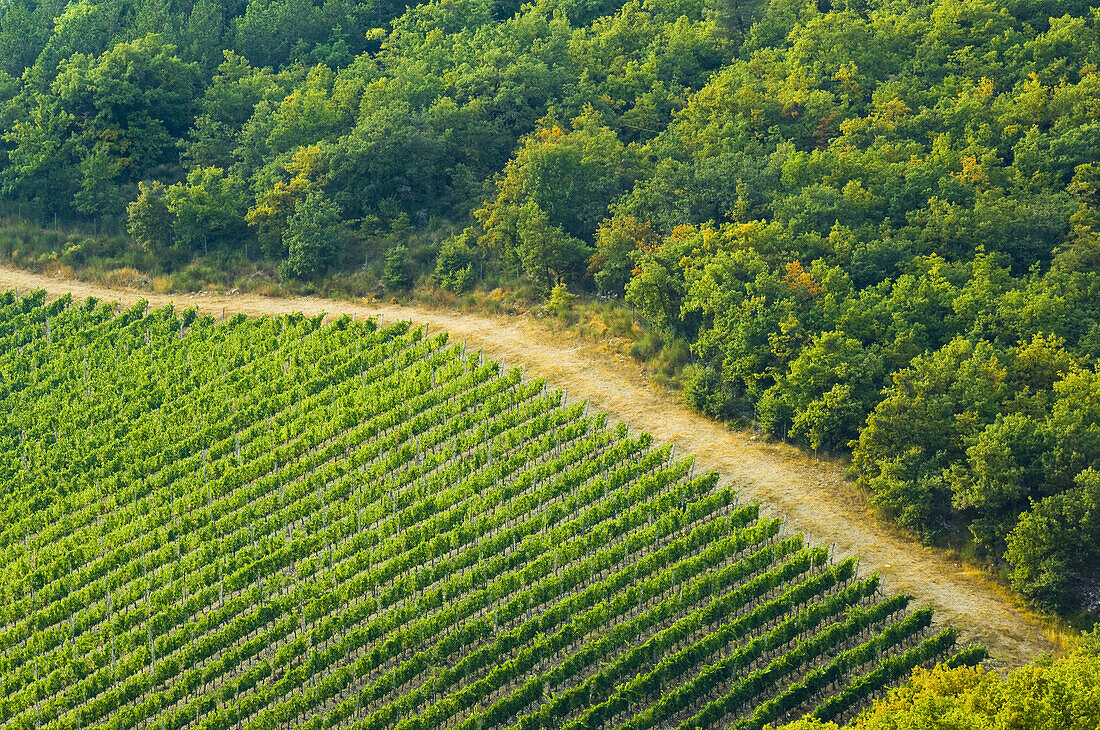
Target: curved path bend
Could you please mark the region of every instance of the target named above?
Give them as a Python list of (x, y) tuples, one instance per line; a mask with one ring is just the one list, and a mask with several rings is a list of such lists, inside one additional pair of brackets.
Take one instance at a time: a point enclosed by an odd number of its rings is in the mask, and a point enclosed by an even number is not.
[(144, 297), (153, 306), (195, 307), (203, 313), (256, 315), (290, 313), (371, 316), (382, 314), (386, 320), (404, 319), (427, 324), (430, 331), (442, 330), (510, 366), (524, 366), (529, 376), (544, 377), (556, 387), (564, 387), (569, 400), (584, 399), (634, 428), (650, 432), (658, 442), (674, 444), (678, 454), (695, 453), (699, 468), (719, 471), (722, 483), (734, 485), (748, 498), (785, 517), (791, 529), (808, 533), (812, 542), (832, 544), (836, 558), (859, 555), (862, 573), (879, 571), (887, 591), (912, 593), (918, 604), (933, 604), (939, 621), (954, 624), (962, 630), (961, 643), (980, 642), (990, 650), (994, 666), (1003, 669), (1021, 665), (1057, 648), (1050, 633), (1004, 589), (995, 585), (979, 573), (952, 562), (943, 552), (912, 542), (878, 516), (844, 476), (841, 461), (819, 459), (789, 445), (759, 442), (751, 433), (731, 430), (692, 412), (648, 380), (634, 361), (552, 332), (529, 316), (492, 316), (451, 312), (376, 302), (354, 303), (310, 297), (277, 298), (248, 295), (162, 295), (134, 289), (116, 289), (71, 279), (39, 275), (0, 265), (0, 289), (44, 289), (52, 299), (70, 292), (78, 301), (93, 295), (104, 300), (120, 299), (126, 305)]

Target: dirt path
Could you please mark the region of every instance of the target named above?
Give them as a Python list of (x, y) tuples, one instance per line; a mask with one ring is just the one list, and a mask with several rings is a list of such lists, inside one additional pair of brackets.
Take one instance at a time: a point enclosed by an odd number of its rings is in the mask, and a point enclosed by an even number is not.
[(862, 573), (881, 572), (886, 590), (910, 592), (921, 603), (932, 603), (939, 619), (963, 629), (962, 642), (977, 641), (988, 647), (998, 667), (1015, 667), (1056, 648), (1046, 630), (1001, 591), (938, 552), (907, 540), (877, 518), (843, 476), (841, 463), (815, 459), (794, 447), (758, 442), (749, 433), (733, 431), (695, 414), (648, 382), (634, 361), (598, 352), (595, 347), (551, 333), (530, 317), (494, 317), (445, 312), (381, 303), (357, 304), (308, 297), (272, 298), (249, 296), (160, 295), (136, 290), (118, 290), (78, 281), (41, 276), (0, 266), (0, 290), (42, 288), (53, 298), (70, 291), (78, 301), (90, 296), (130, 303), (144, 297), (155, 307), (173, 302), (180, 308), (195, 306), (204, 313), (249, 314), (301, 312), (372, 316), (380, 313), (388, 320), (405, 319), (427, 324), (430, 331), (447, 330), (454, 340), (461, 340), (508, 365), (525, 366), (528, 375), (546, 377), (554, 386), (565, 387), (569, 401), (584, 398), (633, 428), (650, 432), (658, 442), (675, 444), (678, 454), (695, 453), (699, 468), (718, 470), (723, 482), (741, 487), (743, 495), (785, 516), (791, 528), (808, 533), (814, 542), (833, 544), (836, 557), (860, 556)]

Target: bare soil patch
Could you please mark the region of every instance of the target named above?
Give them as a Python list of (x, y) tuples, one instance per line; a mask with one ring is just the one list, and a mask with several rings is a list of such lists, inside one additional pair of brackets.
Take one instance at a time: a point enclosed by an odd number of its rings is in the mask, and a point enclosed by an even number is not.
[(163, 295), (130, 289), (114, 289), (65, 278), (48, 277), (0, 266), (0, 289), (45, 289), (52, 299), (70, 292), (78, 301), (90, 296), (129, 304), (144, 297), (153, 306), (196, 307), (201, 313), (258, 315), (290, 313), (371, 316), (382, 314), (387, 322), (399, 319), (428, 324), (430, 331), (443, 331), (509, 366), (523, 366), (529, 376), (544, 377), (556, 387), (565, 388), (568, 400), (584, 399), (635, 429), (649, 431), (658, 442), (676, 445), (677, 454), (696, 454), (698, 468), (719, 471), (722, 482), (739, 487), (744, 497), (786, 517), (790, 530), (806, 532), (814, 543), (832, 544), (836, 558), (859, 555), (862, 573), (880, 572), (886, 591), (912, 593), (918, 603), (936, 607), (938, 621), (957, 625), (962, 631), (961, 643), (979, 642), (988, 647), (998, 668), (1017, 667), (1057, 648), (1048, 631), (1003, 589), (947, 557), (944, 553), (908, 539), (875, 513), (845, 476), (841, 461), (817, 458), (790, 445), (761, 442), (749, 432), (733, 431), (694, 413), (651, 383), (634, 361), (548, 331), (545, 326), (529, 316), (489, 316), (447, 312), (375, 302), (357, 304), (309, 297), (273, 298), (244, 295)]

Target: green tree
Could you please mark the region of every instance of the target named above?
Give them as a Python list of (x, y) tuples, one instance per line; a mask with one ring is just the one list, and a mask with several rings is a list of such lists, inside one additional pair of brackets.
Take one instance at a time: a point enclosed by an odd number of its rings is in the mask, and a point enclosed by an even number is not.
[(184, 62), (175, 55), (175, 47), (164, 43), (160, 36), (149, 35), (131, 42), (118, 44), (94, 60), (77, 55), (63, 64), (53, 88), (65, 110), (82, 121), (83, 134), (105, 146), (129, 180), (144, 179), (149, 171), (179, 159), (177, 141), (190, 126), (199, 86), (198, 67)]
[(384, 262), (382, 282), (387, 288), (397, 291), (409, 289), (413, 282), (411, 271), (410, 251), (403, 243), (394, 246), (387, 252)]
[(199, 102), (194, 124), (182, 146), (184, 151), (182, 157), (192, 166), (214, 166), (226, 168), (245, 160), (239, 135), (262, 101), (269, 97), (281, 97), (285, 92), (272, 73), (252, 68), (245, 59), (230, 51), (224, 51), (221, 63)]
[(167, 207), (173, 218), (173, 239), (195, 252), (201, 249), (204, 255), (208, 254), (211, 242), (217, 247), (225, 247), (242, 242), (247, 234), (245, 218), (247, 203), (244, 187), (241, 181), (219, 168), (199, 168), (189, 173), (185, 182), (175, 184), (166, 189), (164, 197)]
[(383, 93), (366, 99), (357, 114), (354, 128), (326, 149), (326, 189), (333, 190), (333, 198), (348, 217), (355, 218), (377, 217), (386, 224), (402, 211), (413, 221), (423, 220), (429, 211), (446, 210), (448, 175), (442, 156), (446, 148), (442, 132), (429, 126), (429, 112), (412, 107), (406, 100)]
[(138, 184), (138, 197), (127, 206), (127, 226), (129, 232), (144, 250), (158, 256), (166, 256), (172, 247), (173, 217), (166, 200), (166, 188), (159, 180), (148, 183), (143, 181)]
[(315, 44), (323, 37), (321, 9), (306, 0), (249, 0), (244, 13), (233, 21), (234, 50), (259, 67), (279, 67), (294, 60), (305, 60)]
[(602, 292), (614, 295), (621, 295), (630, 280), (635, 263), (635, 250), (653, 250), (660, 240), (651, 224), (641, 223), (632, 216), (616, 216), (602, 222), (596, 234), (596, 253), (589, 259), (588, 270), (593, 276), (598, 289)]
[(774, 388), (777, 395), (787, 403), (786, 411), (791, 414), (789, 423), (771, 424), (761, 422), (761, 426), (774, 433), (789, 429), (789, 436), (816, 449), (845, 445), (857, 436), (859, 428), (877, 400), (882, 367), (880, 359), (867, 351), (860, 342), (834, 330), (823, 333), (802, 349), (778, 384)]
[(76, 55), (96, 57), (110, 49), (120, 38), (124, 31), (123, 4), (115, 0), (96, 1), (92, 0), (78, 0), (67, 5), (56, 17), (52, 17), (53, 32), (35, 62), (30, 77), (40, 89), (46, 87), (53, 79), (62, 63)]
[(268, 254), (281, 257), (286, 255), (285, 232), (298, 205), (303, 202), (311, 195), (321, 193), (325, 167), (325, 160), (318, 145), (297, 148), (291, 157), (283, 162), (283, 176), (288, 180), (278, 179), (263, 185), (257, 193), (254, 205), (247, 212), (246, 219), (255, 232)]
[(955, 507), (970, 517), (970, 530), (976, 542), (995, 556), (1002, 555), (1008, 532), (1013, 528), (1019, 515), (1032, 501), (1045, 495), (1050, 489), (1044, 478), (1043, 462), (1052, 445), (1050, 433), (1044, 424), (1024, 414), (998, 414), (997, 420), (981, 431), (966, 450), (966, 463), (952, 466), (949, 478)]
[(596, 113), (591, 110), (573, 120), (574, 130), (569, 133), (551, 116), (543, 120), (538, 131), (528, 136), (498, 182), (497, 197), (475, 213), (484, 230), (480, 244), (517, 259), (525, 271), (547, 291), (561, 278), (576, 280), (584, 273), (584, 263), (592, 253), (588, 244), (598, 224), (606, 215), (610, 202), (624, 189), (629, 173), (622, 144)]
[(120, 166), (110, 155), (105, 147), (98, 146), (80, 162), (81, 186), (74, 196), (76, 210), (91, 216), (102, 216), (113, 218), (122, 212), (124, 205), (124, 199), (117, 182)]
[(550, 224), (559, 227), (570, 236), (580, 239), (589, 239), (594, 233), (598, 223), (605, 217), (609, 203), (624, 190), (631, 173), (623, 146), (597, 113), (591, 110), (572, 121), (574, 131), (568, 132), (551, 119), (544, 120), (542, 128), (526, 140), (515, 159), (506, 169), (502, 193), (509, 202), (520, 203), (525, 200), (535, 203), (545, 214)]
[(868, 418), (853, 451), (853, 462), (860, 474), (859, 483), (873, 491), (872, 501), (893, 511), (901, 523), (928, 537), (942, 530), (951, 516), (951, 488), (947, 473), (951, 465), (962, 461), (966, 443), (995, 419), (1004, 398), (1005, 369), (995, 349), (989, 343), (958, 338), (934, 353), (915, 358), (910, 367), (896, 373), (882, 400)]
[(1045, 458), (1045, 475), (1048, 482), (1056, 488), (1069, 488), (1080, 472), (1092, 468), (1100, 469), (1100, 375), (1089, 369), (1080, 369), (1073, 372), (1053, 385), (1055, 400), (1049, 420), (1049, 428), (1054, 437), (1054, 445)]
[(475, 282), (474, 265), (477, 255), (476, 247), (470, 245), (469, 241), (476, 236), (468, 229), (461, 234), (450, 238), (443, 242), (438, 253), (432, 279), (442, 288), (456, 292), (463, 292), (470, 288)]
[(313, 191), (295, 205), (294, 214), (288, 219), (286, 230), (283, 235), (287, 256), (280, 269), (284, 276), (306, 279), (322, 275), (329, 270), (339, 249), (338, 242), (341, 212), (338, 206), (318, 191)]
[[(626, 300), (638, 309), (646, 320), (652, 325), (671, 332), (683, 333), (682, 311), (688, 290), (688, 285), (683, 267), (689, 260), (688, 254), (704, 247), (708, 236), (713, 236), (713, 229), (698, 230), (691, 226), (684, 226), (676, 229), (658, 243), (636, 251), (633, 255), (635, 266), (632, 277), (626, 287)], [(731, 292), (734, 297), (738, 292)]]
[(532, 200), (519, 208), (516, 225), (516, 253), (526, 273), (547, 291), (567, 277), (575, 278), (592, 249), (582, 241), (570, 235), (559, 227), (552, 224), (547, 216)]
[(1016, 590), (1044, 608), (1062, 610), (1081, 606), (1079, 589), (1086, 585), (1095, 585), (1100, 578), (1100, 471), (1091, 468), (1077, 475), (1075, 488), (1044, 498), (1022, 514), (1007, 540), (1008, 547), (1005, 557), (1013, 567), (1012, 584)]
[(84, 147), (76, 135), (77, 121), (73, 115), (65, 111), (54, 98), (39, 94), (26, 117), (18, 119), (4, 135), (4, 139), (10, 146), (7, 156), (7, 164), (0, 167), (0, 180), (7, 195), (32, 201), (45, 210), (66, 211), (70, 209), (74, 196), (80, 185), (79, 161), (84, 152)]
[(724, 36), (738, 44), (743, 41), (755, 21), (761, 12), (767, 5), (767, 0), (707, 0), (705, 6), (705, 12), (707, 19), (713, 22)]
[(1095, 270), (1100, 264), (1100, 163), (1087, 163), (1077, 167), (1068, 189), (1077, 201), (1076, 209), (1070, 218), (1071, 232), (1067, 239), (1055, 250), (1054, 265), (1064, 271), (1084, 271)]
[(180, 31), (180, 52), (183, 57), (198, 63), (208, 76), (223, 62), (223, 50), (226, 46), (225, 37), (227, 29), (223, 3), (218, 0), (198, 0), (191, 5), (190, 12)]
[(17, 2), (7, 3), (0, 17), (0, 69), (13, 76), (21, 76), (26, 68), (31, 66), (50, 37), (50, 25), (45, 16), (48, 6), (47, 4)]

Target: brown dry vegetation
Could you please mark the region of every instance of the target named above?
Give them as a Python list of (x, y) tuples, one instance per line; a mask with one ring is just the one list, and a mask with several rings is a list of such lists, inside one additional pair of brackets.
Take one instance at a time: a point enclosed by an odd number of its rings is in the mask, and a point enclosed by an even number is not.
[(719, 471), (722, 483), (740, 486), (743, 496), (787, 517), (790, 529), (810, 534), (812, 542), (833, 544), (836, 557), (859, 555), (862, 573), (881, 572), (886, 590), (908, 592), (937, 609), (939, 621), (959, 626), (963, 642), (979, 642), (988, 647), (998, 668), (1016, 667), (1057, 649), (1055, 635), (1000, 587), (940, 551), (911, 541), (882, 519), (845, 478), (841, 461), (817, 458), (789, 445), (760, 442), (750, 432), (734, 431), (694, 413), (650, 382), (634, 361), (548, 330), (545, 324), (526, 316), (492, 316), (449, 312), (378, 302), (344, 302), (308, 297), (273, 298), (250, 295), (168, 295), (130, 289), (112, 289), (67, 278), (43, 276), (0, 266), (0, 289), (45, 289), (51, 298), (70, 292), (76, 298), (120, 299), (124, 305), (145, 297), (154, 307), (173, 303), (179, 308), (196, 307), (201, 313), (254, 315), (290, 313), (372, 316), (382, 314), (386, 320), (404, 319), (427, 324), (431, 331), (442, 330), (510, 366), (523, 366), (529, 376), (546, 377), (554, 386), (566, 389), (568, 400), (584, 399), (635, 429), (649, 431), (659, 442), (675, 444), (678, 454), (695, 453), (699, 468)]

